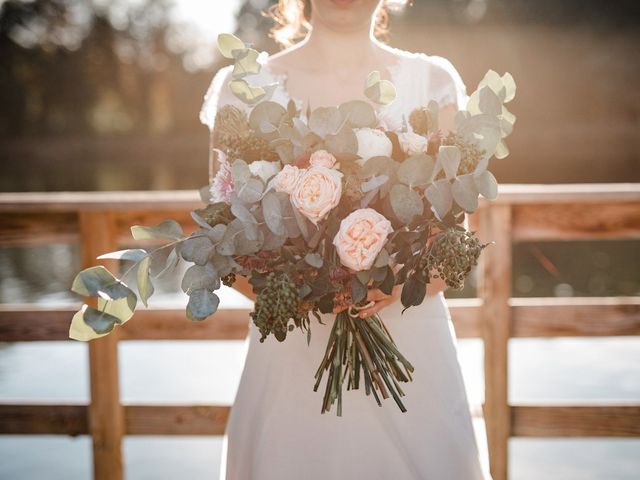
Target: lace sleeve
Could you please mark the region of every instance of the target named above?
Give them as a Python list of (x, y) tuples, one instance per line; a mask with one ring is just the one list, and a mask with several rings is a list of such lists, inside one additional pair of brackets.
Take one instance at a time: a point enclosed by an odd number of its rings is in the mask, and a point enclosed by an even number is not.
[(454, 104), (460, 110), (465, 109), (469, 98), (466, 90), (466, 86), (459, 73), (450, 61), (443, 57), (435, 55), (429, 56), (430, 61), (430, 84), (431, 96), (442, 107), (448, 104)]
[(233, 64), (225, 67), (220, 68), (214, 76), (212, 81), (204, 97), (204, 101), (200, 111), (199, 118), (201, 122), (208, 127), (210, 131), (213, 131), (217, 109), (222, 105), (231, 104), (242, 107), (242, 102), (233, 95), (228, 86), (228, 83), (231, 79), (231, 73), (233, 69)]

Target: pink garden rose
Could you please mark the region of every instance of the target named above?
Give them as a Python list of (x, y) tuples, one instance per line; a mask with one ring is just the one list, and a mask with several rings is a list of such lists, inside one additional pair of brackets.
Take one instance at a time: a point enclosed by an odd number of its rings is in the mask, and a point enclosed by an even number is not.
[(296, 209), (315, 224), (326, 216), (325, 215), (339, 203), (342, 192), (342, 173), (336, 170), (330, 168), (318, 166), (313, 166), (303, 172), (291, 194), (291, 202)]
[(274, 187), (276, 191), (280, 192), (284, 192), (291, 194), (296, 186), (300, 178), (302, 171), (298, 167), (288, 164), (283, 167), (283, 169), (274, 177)]
[(336, 162), (336, 158), (332, 154), (325, 150), (317, 150), (311, 154), (309, 162), (313, 166), (320, 166), (330, 168), (332, 168)]
[(340, 228), (333, 241), (334, 245), (343, 265), (355, 271), (367, 270), (372, 266), (377, 256), (382, 249), (389, 234), (394, 231), (389, 220), (372, 208), (362, 208), (354, 211), (341, 221)]

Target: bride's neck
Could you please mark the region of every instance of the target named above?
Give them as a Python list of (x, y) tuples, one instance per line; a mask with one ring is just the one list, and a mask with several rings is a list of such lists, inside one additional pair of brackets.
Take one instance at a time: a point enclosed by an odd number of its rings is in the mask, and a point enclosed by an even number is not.
[(371, 33), (371, 26), (364, 25), (360, 28), (347, 31), (336, 31), (319, 22), (312, 22), (312, 29), (304, 40), (305, 47), (315, 65), (326, 71), (336, 71), (352, 69), (356, 65), (374, 63), (378, 49)]

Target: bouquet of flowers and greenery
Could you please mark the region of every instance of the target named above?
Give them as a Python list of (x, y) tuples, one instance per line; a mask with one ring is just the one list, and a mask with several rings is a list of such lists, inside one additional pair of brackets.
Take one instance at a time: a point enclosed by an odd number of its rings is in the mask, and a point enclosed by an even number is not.
[[(435, 101), (414, 110), (400, 131), (384, 131), (372, 103), (385, 104), (395, 99), (395, 87), (372, 71), (365, 83), (366, 100), (352, 100), (337, 107), (319, 107), (302, 114), (291, 101), (286, 107), (268, 100), (275, 85), (252, 86), (245, 78), (260, 71), (257, 52), (232, 35), (222, 34), (219, 39), (221, 54), (235, 61), (230, 90), (250, 106), (247, 113), (231, 105), (221, 106), (216, 115), (213, 144), (220, 166), (207, 192), (207, 205), (191, 213), (199, 228), (187, 237), (177, 222), (169, 219), (154, 227), (132, 226), (133, 239), (163, 239), (169, 241), (159, 249), (171, 249), (162, 275), (173, 268), (180, 258), (192, 264), (185, 272), (181, 287), (189, 296), (185, 316), (198, 322), (215, 313), (220, 300), (215, 292), (222, 284), (232, 285), (237, 275), (247, 276), (258, 298), (250, 317), (261, 333), (261, 342), (270, 335), (282, 342), (296, 327), (311, 335), (311, 315), (321, 321), (320, 313), (336, 313), (324, 358), (320, 359), (314, 390), (328, 373), (321, 412), (326, 412), (337, 399), (337, 413), (341, 416), (341, 394), (345, 381), (348, 389), (358, 389), (361, 381), (378, 403), (391, 395), (403, 412), (401, 382), (411, 381), (412, 366), (395, 343), (378, 314), (361, 319), (357, 312), (366, 306), (368, 289), (376, 288), (389, 295), (395, 285), (402, 285), (401, 301), (405, 309), (422, 303), (430, 278), (442, 277), (451, 288), (460, 289), (486, 244), (480, 244), (474, 232), (464, 229), (464, 215), (477, 209), (479, 194), (490, 200), (497, 196), (497, 181), (487, 169), (489, 159), (509, 154), (503, 139), (511, 132), (515, 118), (503, 105), (515, 96), (513, 77), (489, 71), (470, 98), (466, 110), (456, 113), (455, 130), (444, 137), (438, 127), (438, 106)], [(78, 273), (71, 290), (83, 295), (98, 297), (96, 309), (85, 305), (73, 318), (69, 336), (82, 340), (100, 337), (132, 317), (137, 301), (137, 294), (103, 267), (97, 266)], [(144, 305), (153, 292), (149, 266), (154, 251), (131, 249), (98, 256), (133, 262), (122, 278), (136, 271), (138, 294)]]

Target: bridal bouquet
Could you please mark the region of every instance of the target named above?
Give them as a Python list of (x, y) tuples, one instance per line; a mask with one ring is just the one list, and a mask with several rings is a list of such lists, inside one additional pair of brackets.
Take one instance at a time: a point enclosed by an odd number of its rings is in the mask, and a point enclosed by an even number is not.
[[(158, 225), (130, 227), (134, 239), (160, 239), (169, 241), (156, 250), (129, 249), (98, 256), (133, 262), (123, 276), (136, 271), (138, 295), (145, 306), (153, 291), (150, 272), (150, 257), (159, 249), (171, 249), (164, 269), (157, 276), (172, 270), (180, 258), (192, 264), (182, 278), (182, 289), (189, 297), (185, 316), (198, 322), (215, 313), (220, 300), (215, 292), (223, 284), (231, 286), (237, 275), (247, 276), (258, 298), (250, 317), (261, 333), (261, 343), (271, 334), (281, 343), (296, 327), (311, 336), (311, 315), (321, 322), (320, 313), (336, 315), (323, 359), (319, 359), (314, 391), (327, 373), (321, 412), (327, 412), (337, 400), (337, 415), (341, 415), (342, 388), (358, 389), (361, 382), (381, 406), (380, 398), (392, 397), (403, 412), (401, 382), (411, 381), (412, 364), (402, 354), (379, 315), (362, 318), (357, 313), (366, 306), (370, 288), (390, 294), (395, 285), (402, 285), (401, 302), (405, 309), (422, 303), (430, 278), (442, 277), (451, 288), (460, 289), (484, 247), (473, 232), (464, 229), (464, 216), (477, 208), (479, 195), (491, 200), (497, 196), (497, 181), (487, 169), (489, 159), (509, 154), (503, 139), (511, 133), (515, 118), (504, 106), (516, 93), (512, 76), (489, 71), (471, 96), (466, 109), (455, 114), (455, 130), (445, 136), (438, 127), (437, 102), (415, 108), (400, 130), (386, 130), (372, 104), (387, 104), (395, 99), (395, 86), (372, 71), (365, 83), (366, 100), (353, 100), (336, 107), (318, 107), (303, 114), (292, 101), (285, 106), (269, 100), (276, 85), (251, 85), (246, 78), (261, 71), (257, 52), (229, 33), (218, 37), (221, 53), (235, 62), (229, 89), (248, 106), (248, 113), (232, 105), (222, 105), (217, 112), (212, 142), (220, 166), (206, 193), (206, 206), (191, 213), (198, 228), (188, 237), (176, 221), (168, 219)], [(106, 334), (132, 317), (138, 300), (135, 291), (100, 265), (79, 272), (71, 288), (81, 295), (97, 297), (97, 309), (84, 304), (71, 321), (70, 337), (86, 341)]]

